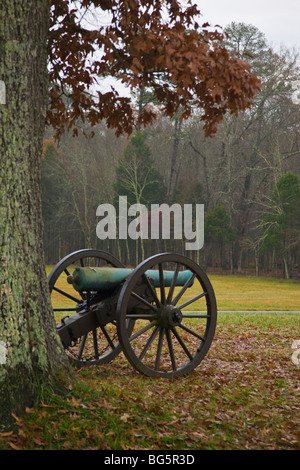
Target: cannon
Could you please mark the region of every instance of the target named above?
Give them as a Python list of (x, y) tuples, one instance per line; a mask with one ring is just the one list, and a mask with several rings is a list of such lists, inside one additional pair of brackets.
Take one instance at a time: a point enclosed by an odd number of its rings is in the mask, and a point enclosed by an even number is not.
[(138, 372), (150, 377), (172, 378), (188, 374), (198, 366), (209, 350), (215, 333), (217, 317), (217, 307), (214, 291), (207, 275), (194, 261), (182, 255), (174, 253), (163, 253), (152, 256), (141, 263), (134, 269), (128, 269), (114, 256), (104, 251), (92, 249), (83, 249), (67, 255), (54, 267), (48, 277), (52, 305), (56, 320), (56, 329), (69, 358), (76, 366), (100, 365), (110, 362), (122, 351), (129, 362)]

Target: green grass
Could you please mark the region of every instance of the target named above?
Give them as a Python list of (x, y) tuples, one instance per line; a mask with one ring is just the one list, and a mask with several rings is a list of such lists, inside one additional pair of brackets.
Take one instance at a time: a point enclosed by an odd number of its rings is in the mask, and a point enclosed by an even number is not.
[[(0, 435), (0, 449), (30, 449), (57, 450), (61, 449), (156, 450), (247, 450), (286, 450), (299, 449), (299, 366), (292, 361), (293, 343), (300, 338), (300, 315), (290, 314), (280, 314), (238, 313), (219, 313), (217, 329), (211, 349), (200, 365), (187, 377), (170, 380), (145, 378), (132, 368), (121, 354), (110, 363), (103, 366), (74, 370), (75, 378), (66, 396), (50, 393), (43, 397), (43, 402), (26, 411), (24, 416), (16, 419), (17, 432)], [(290, 310), (299, 310), (299, 283), (271, 279), (210, 276), (217, 295), (220, 310), (259, 310), (272, 309), (285, 310), (288, 304)]]
[(245, 310), (264, 311), (300, 311), (300, 281), (273, 278), (269, 278), (250, 276), (241, 276), (231, 275), (227, 276), (217, 275), (210, 275), (209, 277), (215, 291), (218, 305), (218, 310), (233, 311)]

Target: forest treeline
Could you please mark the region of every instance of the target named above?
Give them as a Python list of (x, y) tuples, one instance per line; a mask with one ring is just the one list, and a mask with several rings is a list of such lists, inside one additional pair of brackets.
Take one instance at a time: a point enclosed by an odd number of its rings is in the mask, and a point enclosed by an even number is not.
[[(225, 115), (214, 137), (205, 137), (200, 110), (195, 110), (193, 117), (181, 122), (180, 113), (171, 120), (160, 115), (150, 89), (139, 90), (136, 95), (136, 112), (146, 106), (156, 109), (158, 116), (154, 124), (131, 135), (118, 137), (103, 123), (91, 129), (85, 123), (78, 123), (78, 136), (65, 132), (56, 143), (49, 129), (45, 138), (42, 165), (42, 179), (45, 259), (48, 264), (53, 264), (70, 252), (86, 247), (103, 249), (114, 254), (126, 264), (134, 266), (143, 259), (156, 253), (166, 251), (181, 252), (193, 258), (204, 267), (225, 272), (248, 272), (298, 278), (300, 273), (300, 101), (295, 86), (300, 83), (300, 77), (297, 52), (286, 48), (275, 52), (258, 29), (250, 25), (233, 23), (225, 29), (230, 35), (226, 42), (227, 47), (251, 64), (253, 71), (261, 80), (262, 88), (251, 108), (237, 116)], [(128, 204), (143, 204), (150, 208), (151, 204), (204, 204), (205, 213), (204, 232), (204, 247), (200, 250), (185, 252), (185, 240), (176, 239), (164, 240), (99, 239), (95, 233), (99, 219), (96, 215), (97, 206), (106, 203), (117, 205), (120, 196), (127, 196)]]

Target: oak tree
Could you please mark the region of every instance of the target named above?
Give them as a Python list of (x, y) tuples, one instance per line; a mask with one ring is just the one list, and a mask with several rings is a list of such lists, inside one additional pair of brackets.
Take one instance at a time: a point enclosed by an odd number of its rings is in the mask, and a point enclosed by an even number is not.
[(49, 386), (54, 384), (56, 374), (65, 364), (65, 357), (55, 332), (54, 319), (50, 303), (43, 258), (40, 170), (45, 113), (47, 102), (48, 87), (47, 64), (47, 39), (49, 20), (49, 2), (42, 0), (2, 0), (0, 6), (0, 78), (5, 84), (6, 91), (5, 104), (0, 104), (0, 278), (0, 346), (1, 350), (0, 373), (0, 431), (9, 428), (13, 422), (12, 412), (18, 415), (23, 412), (25, 406), (31, 406), (43, 386)]
[[(69, 1), (65, 0), (0, 0), (0, 79), (6, 88), (6, 98), (0, 105), (0, 143), (1, 147), (0, 184), (0, 307), (1, 311), (0, 322), (0, 429), (7, 429), (12, 423), (12, 412), (18, 414), (35, 400), (40, 390), (53, 384), (61, 367), (67, 368), (64, 354), (56, 333), (44, 269), (42, 232), (40, 173), (44, 123), (53, 125), (57, 135), (83, 121), (93, 124), (103, 120), (118, 133), (132, 131), (137, 124), (146, 125), (155, 118), (155, 111), (146, 106), (137, 118), (129, 98), (121, 97), (114, 88), (106, 93), (95, 88), (96, 82), (108, 76), (118, 79), (131, 88), (151, 87), (164, 113), (171, 117), (179, 108), (183, 110), (182, 118), (187, 118), (196, 107), (201, 109), (202, 117), (207, 135), (212, 134), (226, 111), (234, 113), (246, 108), (259, 88), (259, 81), (251, 73), (249, 64), (230, 54), (223, 45), (221, 32), (199, 24), (199, 11), (191, 3), (182, 8), (177, 0), (90, 0)], [(83, 21), (92, 13), (103, 22), (95, 27), (87, 27)]]

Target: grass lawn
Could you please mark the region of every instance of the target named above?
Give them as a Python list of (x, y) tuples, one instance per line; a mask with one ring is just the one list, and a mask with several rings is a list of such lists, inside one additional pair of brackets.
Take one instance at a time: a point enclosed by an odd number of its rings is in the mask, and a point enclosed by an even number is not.
[(245, 310), (262, 311), (300, 311), (300, 281), (273, 278), (269, 278), (250, 276), (242, 276), (230, 275), (226, 276), (218, 275), (210, 275), (209, 277), (215, 291), (218, 305), (218, 310), (233, 311)]
[(299, 431), (300, 427), (299, 402), (299, 356), (294, 343), (300, 340), (300, 314), (238, 313), (238, 310), (299, 310), (300, 283), (291, 281), (246, 277), (211, 275), (210, 279), (216, 292), (219, 310), (229, 310), (237, 313), (219, 313), (217, 329), (211, 349), (200, 365), (187, 377), (170, 380), (143, 377), (131, 367), (121, 353), (110, 363), (102, 366), (74, 370), (75, 378), (64, 397), (49, 391), (43, 393), (41, 403), (26, 411), (24, 416), (16, 419), (17, 431), (0, 435), (0, 449), (47, 449), (138, 450), (291, 450), (300, 449)]

